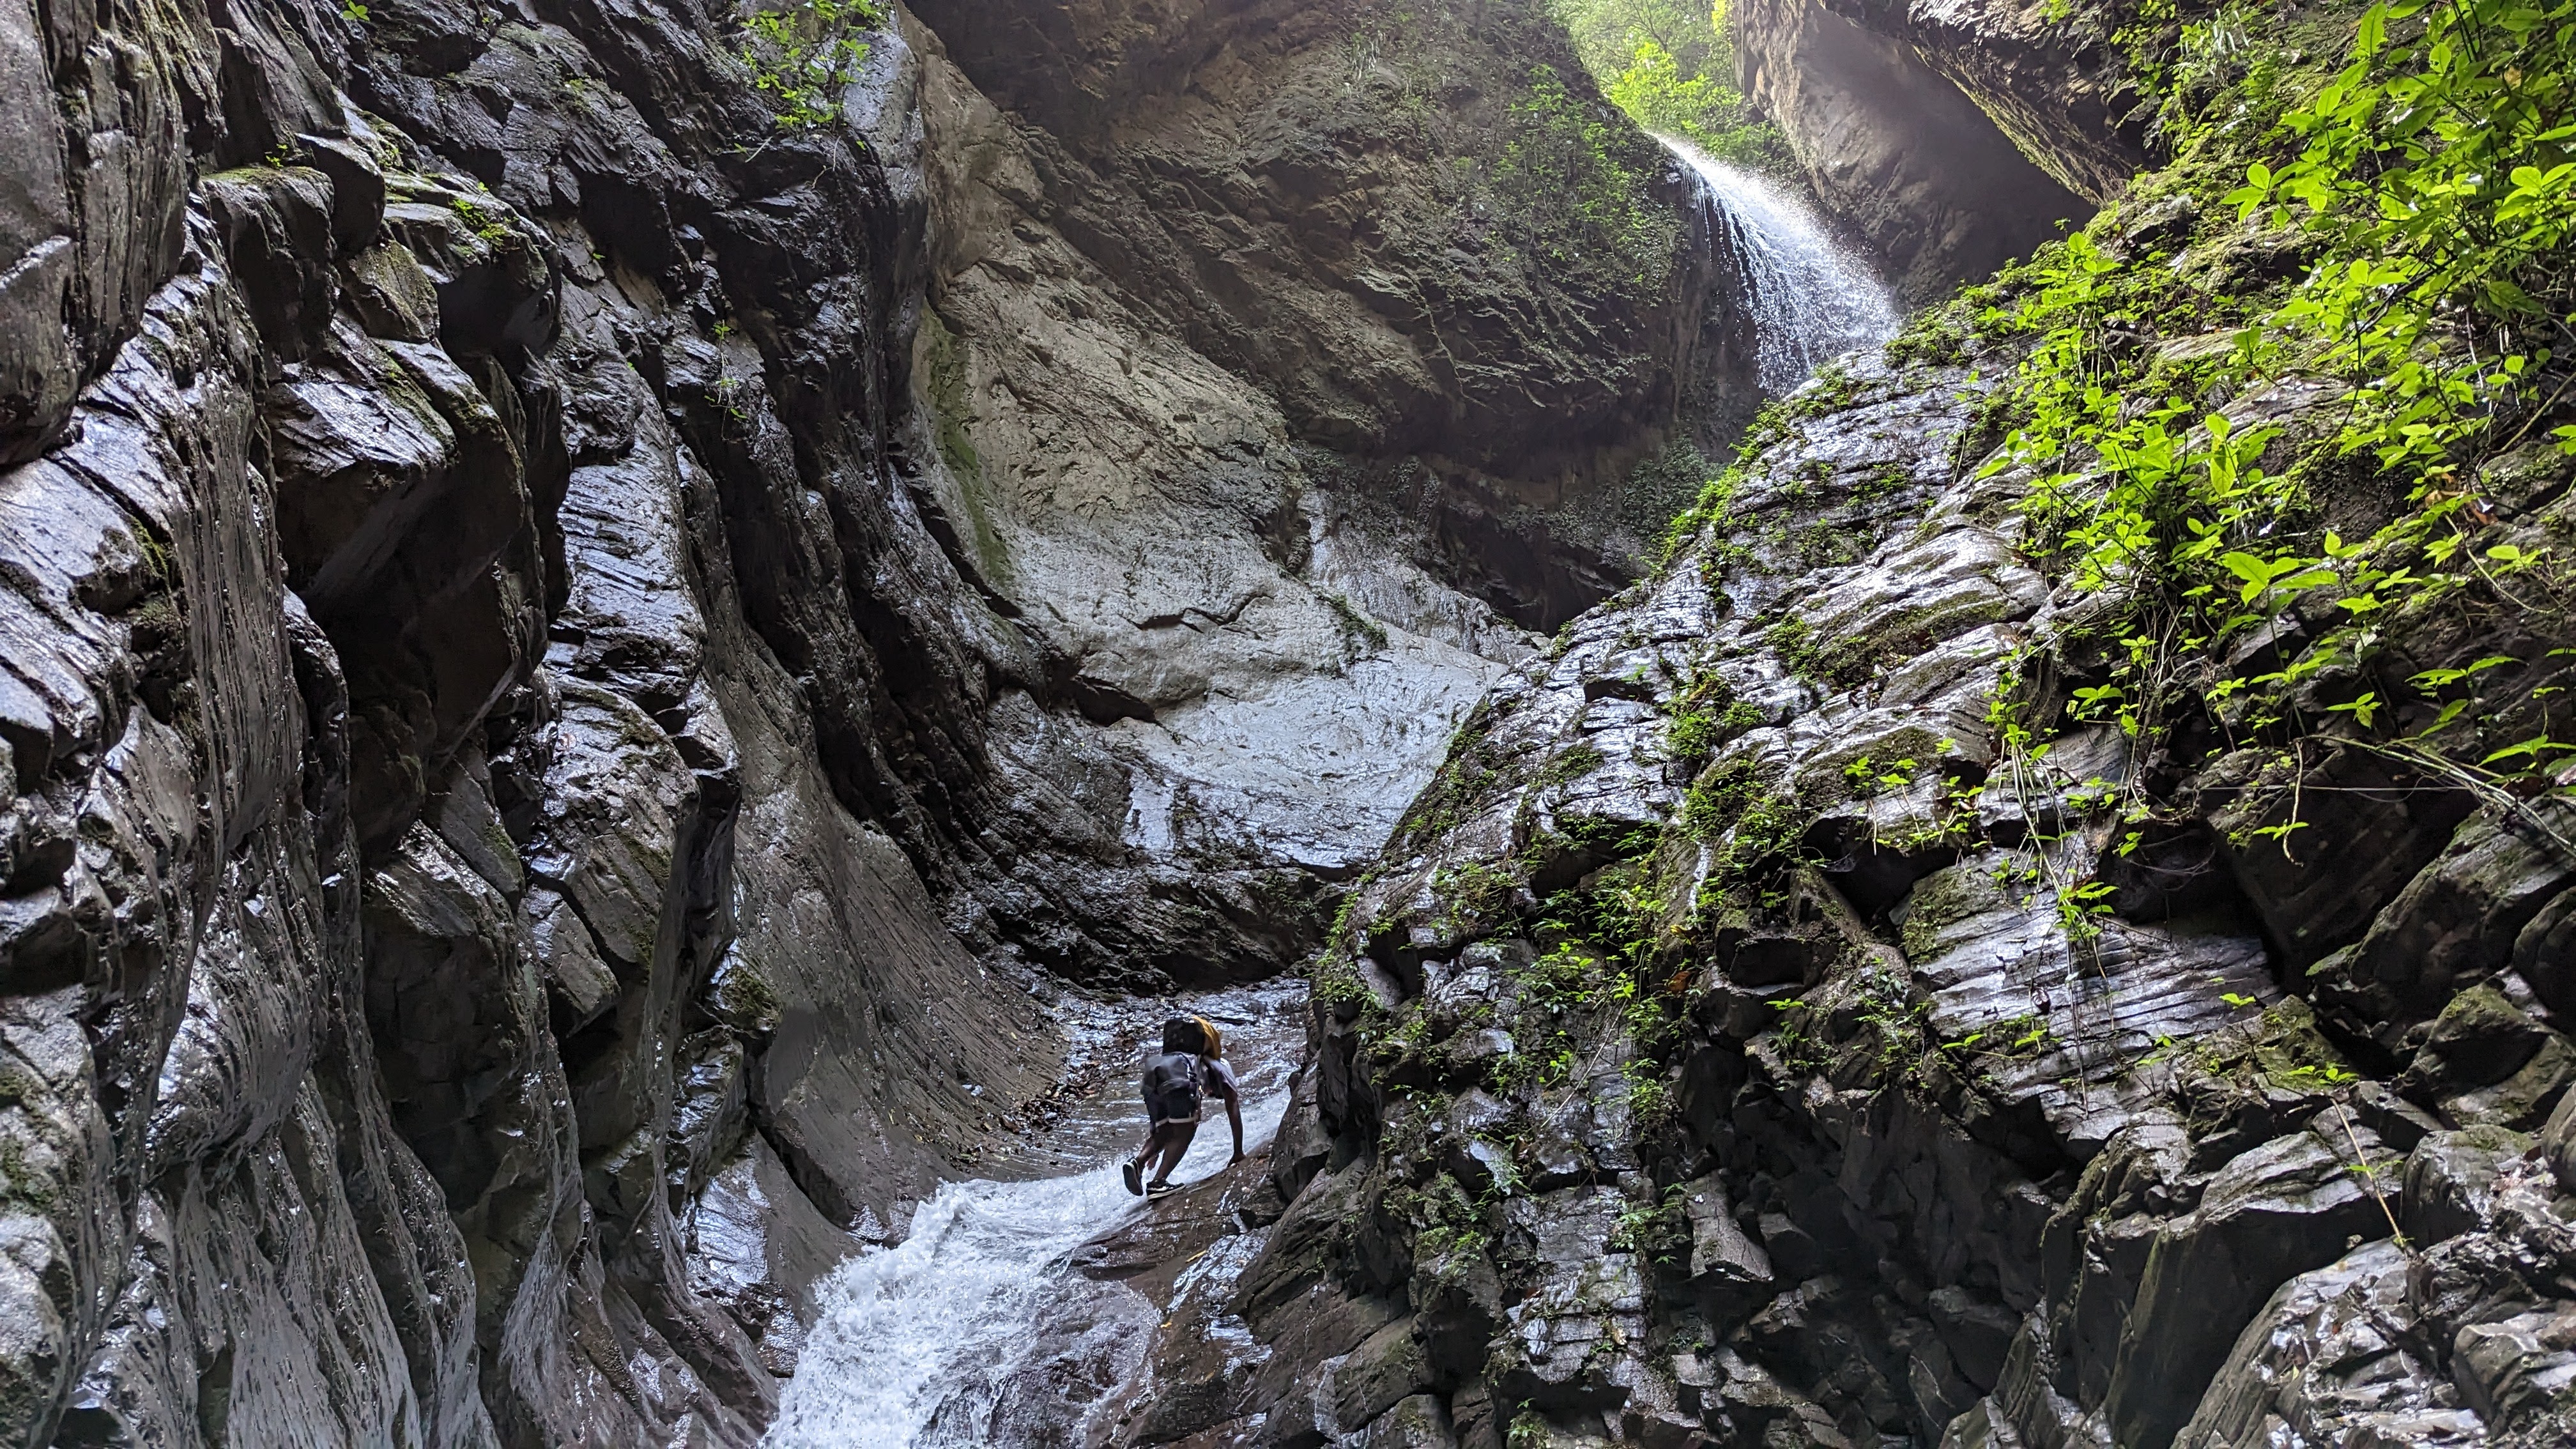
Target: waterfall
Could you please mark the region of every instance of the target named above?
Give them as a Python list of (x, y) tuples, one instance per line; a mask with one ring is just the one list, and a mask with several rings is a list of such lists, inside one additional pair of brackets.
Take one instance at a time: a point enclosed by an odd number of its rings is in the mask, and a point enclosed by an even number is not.
[[(1161, 1310), (1125, 1284), (1087, 1279), (1072, 1267), (1074, 1251), (1099, 1234), (1150, 1210), (1124, 1191), (1115, 1162), (1141, 1126), (1125, 1077), (1042, 1145), (1056, 1166), (1088, 1165), (1066, 1176), (949, 1182), (916, 1210), (903, 1243), (858, 1254), (817, 1288), (818, 1317), (767, 1443), (773, 1449), (866, 1445), (872, 1449), (1077, 1444), (1093, 1441), (1120, 1408), (1119, 1388), (1138, 1373)], [(1658, 137), (1704, 181), (1713, 219), (1741, 271), (1739, 292), (1751, 314), (1760, 386), (1774, 396), (1790, 392), (1826, 360), (1890, 337), (1898, 321), (1888, 290), (1830, 237), (1807, 207), (1768, 181), (1707, 156), (1682, 141)], [(1287, 1103), (1287, 1081), (1303, 1042), (1302, 998), (1269, 988), (1226, 994), (1245, 1025), (1230, 1054), (1243, 1074), (1247, 1140), (1256, 1145), (1275, 1131)], [(1224, 1163), (1227, 1136), (1220, 1115), (1203, 1128), (1183, 1178), (1203, 1176)]]
[[(1084, 1278), (1068, 1260), (1083, 1243), (1149, 1211), (1121, 1182), (1117, 1162), (1142, 1133), (1133, 1075), (1121, 1073), (1041, 1143), (1048, 1158), (1075, 1157), (1098, 1165), (1071, 1175), (1019, 1181), (978, 1180), (947, 1183), (917, 1209), (902, 1244), (864, 1251), (816, 1288), (818, 1316), (766, 1443), (767, 1449), (916, 1449), (1083, 1444), (1118, 1405), (1117, 1389), (1137, 1372), (1161, 1312), (1155, 1302), (1121, 1283)], [(1303, 1045), (1304, 994), (1298, 987), (1271, 986), (1224, 993), (1195, 1006), (1227, 1025), (1228, 1056), (1242, 1082), (1246, 1146), (1257, 1151), (1275, 1132), (1288, 1104), (1290, 1079)], [(1176, 1181), (1199, 1181), (1223, 1168), (1232, 1145), (1222, 1109), (1213, 1103)]]
[(1742, 295), (1753, 316), (1759, 385), (1775, 397), (1793, 389), (1826, 362), (1850, 350), (1879, 344), (1895, 333), (1898, 318), (1891, 294), (1868, 267), (1837, 242), (1804, 203), (1767, 179), (1711, 157), (1684, 140), (1658, 134), (1658, 139), (1700, 178), (1741, 272)]

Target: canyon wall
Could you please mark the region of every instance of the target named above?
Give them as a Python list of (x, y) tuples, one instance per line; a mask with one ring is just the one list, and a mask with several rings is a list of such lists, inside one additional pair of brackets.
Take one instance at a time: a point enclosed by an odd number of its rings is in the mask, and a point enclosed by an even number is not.
[[(2554, 738), (2576, 637), (2564, 550), (2576, 531), (2576, 451), (2542, 441), (2565, 396), (2541, 387), (2428, 498), (2336, 445), (2355, 395), (2299, 358), (2272, 377), (2203, 371), (2318, 264), (2319, 235), (2214, 201), (2245, 174), (2227, 149), (2110, 177), (2138, 143), (2092, 57), (2098, 16), (1948, 9), (1890, 22), (1865, 50), (1942, 77), (1992, 111), (2074, 193), (2117, 194), (2044, 285), (2001, 283), (1824, 372), (1755, 425), (1743, 462), (1711, 486), (1667, 566), (1586, 614), (1488, 693), (1360, 883), (1317, 964), (1310, 1053), (1270, 1161), (1087, 1247), (1076, 1262), (1157, 1293), (1166, 1318), (1118, 1442), (1455, 1446), (1942, 1444), (1943, 1449), (2567, 1442), (2576, 1429), (2576, 821), (2563, 765), (2493, 774)], [(2208, 639), (2140, 637), (2118, 564), (2089, 579), (2065, 562), (2103, 491), (2153, 475), (2140, 454), (2017, 452), (2038, 382), (2072, 356), (2124, 422), (2171, 392), (2195, 463), (2238, 439), (2230, 480), (2282, 489), (2309, 549), (2393, 569), (2411, 508), (2473, 498), (2424, 556), (2536, 561), (2526, 575), (2479, 571), (2384, 615), (2360, 591), (2224, 586), (2250, 614)], [(2358, 12), (2316, 9), (2236, 62), (2341, 64)], [(2133, 559), (2171, 559), (2147, 535), (2225, 537), (2191, 503), (2123, 537)], [(2211, 136), (2249, 138), (2221, 65), (2200, 55)], [(2174, 671), (2152, 703), (2125, 664), (2144, 657)], [(2069, 275), (2117, 278), (2061, 312)]]
[(1805, 0), (1746, 0), (1730, 8), (1743, 91), (1778, 125), (1825, 210), (1876, 255), (1904, 301), (1918, 304), (1937, 300), (1964, 284), (1979, 281), (2090, 214), (2103, 195), (2074, 193), (2016, 146), (2015, 139), (1902, 33), (1870, 29), (1835, 8)]
[[(1081, 1261), (1162, 1294), (1166, 1322), (1118, 1442), (1496, 1446), (1646, 1444), (2236, 1447), (2266, 1442), (2562, 1444), (2573, 1430), (2576, 1185), (2576, 862), (2564, 800), (2479, 799), (2426, 756), (2390, 756), (2356, 733), (2310, 743), (2303, 768), (2257, 736), (2139, 752), (2118, 726), (2061, 713), (2096, 665), (2078, 642), (2099, 596), (2052, 584), (2028, 557), (2027, 471), (1980, 472), (1997, 436), (1979, 419), (2013, 352), (1974, 345), (1851, 362), (1793, 397), (1720, 509), (1669, 569), (1592, 612), (1488, 695), (1370, 873), (1316, 972), (1316, 1022), (1295, 1105), (1270, 1157), (1154, 1223), (1099, 1240)], [(2563, 621), (2465, 629), (2429, 613), (2392, 626), (2392, 654), (2339, 692), (2501, 655), (2475, 699), (2504, 736), (2536, 730), (2565, 679)], [(2525, 446), (2480, 475), (2492, 514), (2472, 542), (2523, 548), (2576, 533), (2576, 458)], [(2312, 429), (2337, 398), (2311, 385), (2249, 394), (2226, 408), (2239, 425)], [(2171, 803), (2135, 837), (2101, 801), (2133, 779)], [(2312, 647), (2322, 608), (2267, 644), (2284, 664)], [(1993, 725), (1998, 700), (2051, 724), (2016, 742)], [(2183, 255), (2204, 265), (2234, 242), (2223, 224)]]
[[(889, 16), (823, 125), (793, 115), (739, 17), (698, 5), (70, 1), (0, 14), (11, 184), (0, 196), (0, 554), (0, 774), (0, 1021), (6, 1028), (0, 1438), (16, 1444), (750, 1444), (795, 1360), (809, 1284), (1043, 1102), (1096, 1006), (1065, 989), (1270, 971), (1317, 936), (1323, 884), (1353, 869), (1436, 763), (1451, 720), (1511, 659), (1628, 576), (1642, 534), (1550, 521), (1607, 486), (1726, 365), (1701, 343), (1716, 286), (1694, 197), (1577, 74), (1475, 39), (1542, 44), (1535, 10), (1492, 5), (1443, 32), (1484, 88), (1443, 93), (1364, 10), (1202, 17), (1142, 83), (1067, 41), (1029, 78), (989, 68), (987, 16)], [(1156, 91), (1196, 66), (1285, 98), (1262, 122)], [(1531, 199), (1586, 184), (1611, 221), (1608, 262)], [(1403, 205), (1348, 205), (1345, 167)]]

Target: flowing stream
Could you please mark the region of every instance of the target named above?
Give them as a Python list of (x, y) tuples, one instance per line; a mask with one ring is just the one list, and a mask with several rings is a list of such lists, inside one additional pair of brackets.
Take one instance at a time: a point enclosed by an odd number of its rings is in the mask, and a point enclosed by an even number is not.
[(1659, 140), (1700, 177), (1742, 273), (1742, 294), (1753, 315), (1759, 381), (1764, 392), (1777, 397), (1795, 388), (1824, 363), (1851, 350), (1881, 343), (1894, 334), (1899, 320), (1892, 296), (1867, 265), (1836, 241), (1807, 205), (1768, 179), (1716, 159), (1675, 137), (1656, 135)]
[[(1109, 1082), (986, 1179), (949, 1183), (916, 1210), (902, 1244), (861, 1253), (819, 1287), (820, 1314), (766, 1443), (776, 1449), (930, 1449), (934, 1446), (1080, 1445), (1091, 1441), (1142, 1358), (1160, 1310), (1134, 1288), (1082, 1277), (1068, 1261), (1079, 1246), (1147, 1210), (1121, 1183), (1117, 1161), (1134, 1148), (1142, 1125), (1131, 1074), (1113, 1073)], [(1742, 273), (1741, 294), (1753, 311), (1759, 379), (1765, 393), (1786, 394), (1834, 356), (1890, 337), (1898, 320), (1888, 290), (1834, 240), (1804, 205), (1767, 180), (1709, 157), (1681, 141), (1658, 137), (1699, 175)], [(1247, 1148), (1266, 1143), (1278, 1127), (1303, 1039), (1303, 992), (1287, 985), (1223, 993), (1195, 1005), (1228, 1027), (1228, 1054), (1244, 1085)], [(1222, 1112), (1212, 1111), (1176, 1180), (1195, 1181), (1223, 1168), (1229, 1145)]]
[[(817, 1290), (821, 1311), (766, 1443), (776, 1449), (929, 1449), (933, 1446), (1078, 1445), (1140, 1361), (1159, 1309), (1131, 1287), (1083, 1278), (1066, 1260), (1083, 1243), (1147, 1209), (1121, 1182), (1118, 1163), (1141, 1139), (1142, 1115), (1131, 1072), (1113, 1078), (1010, 1164), (1026, 1171), (1075, 1162), (1090, 1164), (1065, 1176), (951, 1182), (918, 1208), (901, 1245), (866, 1252), (844, 1265)], [(1302, 987), (1276, 986), (1224, 993), (1189, 1004), (1225, 1027), (1227, 1056), (1243, 1087), (1246, 1148), (1257, 1151), (1279, 1127), (1304, 1037)], [(1231, 1142), (1222, 1107), (1212, 1102), (1175, 1182), (1199, 1181), (1227, 1165)]]

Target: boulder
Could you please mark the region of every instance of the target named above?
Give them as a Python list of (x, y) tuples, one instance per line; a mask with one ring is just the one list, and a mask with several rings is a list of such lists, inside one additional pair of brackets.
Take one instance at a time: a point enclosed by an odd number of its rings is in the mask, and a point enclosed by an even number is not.
[(2420, 1245), (2434, 1243), (2480, 1227), (2486, 1219), (2492, 1202), (2494, 1178), (2504, 1163), (2524, 1157), (2534, 1147), (2530, 1135), (2496, 1127), (2475, 1127), (2428, 1136), (2411, 1151), (2406, 1163), (2399, 1218), (2410, 1242)]
[(2193, 1212), (2156, 1231), (2104, 1402), (2104, 1414), (2118, 1443), (2163, 1449), (2187, 1423), (2239, 1336), (2280, 1282), (2343, 1256), (2350, 1240), (2387, 1237), (2395, 1201), (2397, 1163), (2372, 1136), (2323, 1119), (2307, 1129), (2256, 1147), (2231, 1161), (2213, 1177)]
[(2368, 1436), (2387, 1442), (2439, 1445), (2484, 1443), (2486, 1429), (2477, 1412), (2462, 1405), (2421, 1346), (2388, 1330), (2409, 1317), (2406, 1252), (2393, 1241), (2378, 1242), (2283, 1284), (2248, 1324), (2204, 1393), (2193, 1416), (2171, 1441), (2182, 1449), (2214, 1449), (2257, 1441), (2267, 1432), (2287, 1432), (2311, 1443), (2349, 1442)]

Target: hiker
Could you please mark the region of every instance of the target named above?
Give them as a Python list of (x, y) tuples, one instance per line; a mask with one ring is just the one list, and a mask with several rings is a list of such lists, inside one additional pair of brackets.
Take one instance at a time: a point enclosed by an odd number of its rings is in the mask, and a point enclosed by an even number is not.
[[(1232, 1069), (1223, 1059), (1220, 1029), (1202, 1016), (1175, 1016), (1164, 1023), (1161, 1052), (1146, 1061), (1141, 1089), (1149, 1117), (1149, 1131), (1137, 1155), (1122, 1165), (1127, 1190), (1140, 1195), (1171, 1190), (1169, 1177), (1187, 1150), (1197, 1130), (1203, 1094), (1213, 1094), (1224, 1101), (1233, 1136), (1233, 1163), (1245, 1159), (1239, 1089)], [(1150, 1182), (1143, 1181), (1143, 1172), (1159, 1158), (1161, 1162)]]

